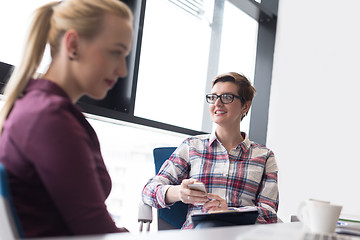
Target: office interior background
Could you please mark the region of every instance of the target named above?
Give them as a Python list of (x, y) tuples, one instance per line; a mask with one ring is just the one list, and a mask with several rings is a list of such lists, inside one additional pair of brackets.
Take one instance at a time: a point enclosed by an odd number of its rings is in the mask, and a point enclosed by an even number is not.
[[(152, 157), (152, 148), (162, 146), (177, 146), (189, 135), (213, 130), (204, 96), (210, 89), (211, 79), (219, 73), (230, 71), (242, 72), (252, 80), (258, 90), (252, 111), (241, 124), (242, 130), (250, 134), (251, 138), (267, 146), (274, 151), (279, 167), (279, 180), (280, 194), (279, 217), (285, 222), (290, 222), (290, 215), (296, 215), (298, 204), (304, 199), (313, 198), (343, 205), (343, 216), (360, 218), (360, 195), (357, 191), (359, 162), (357, 151), (360, 133), (360, 111), (358, 105), (360, 101), (360, 79), (358, 75), (360, 48), (360, 33), (357, 26), (357, 14), (360, 4), (358, 0), (281, 0), (277, 1), (271, 0), (256, 1), (250, 0), (199, 0), (199, 12), (192, 12), (176, 0), (127, 1), (135, 11), (135, 23), (134, 49), (129, 59), (140, 59), (136, 62), (129, 61), (129, 76), (121, 82), (122, 100), (111, 91), (110, 97), (97, 104), (86, 98), (79, 103), (98, 135), (104, 159), (113, 181), (113, 189), (107, 201), (108, 209), (119, 226), (125, 226), (132, 231), (137, 231), (137, 204), (140, 200), (142, 188), (149, 178), (155, 174)], [(16, 0), (0, 2), (0, 28), (2, 32), (0, 42), (0, 62), (16, 66), (21, 55), (24, 38), (31, 11), (50, 0), (32, 1)], [(271, 16), (275, 16), (274, 44), (271, 49), (271, 40), (258, 35), (264, 20), (269, 19), (269, 24), (274, 24)], [(249, 4), (260, 8), (269, 15), (256, 19), (243, 11)], [(45, 71), (50, 56), (46, 55), (39, 72)], [(265, 57), (266, 63), (259, 62), (257, 56), (270, 49)]]

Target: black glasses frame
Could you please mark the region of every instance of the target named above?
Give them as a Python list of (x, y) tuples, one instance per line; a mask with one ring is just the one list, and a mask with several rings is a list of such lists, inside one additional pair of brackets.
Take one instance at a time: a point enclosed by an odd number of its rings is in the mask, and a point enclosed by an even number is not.
[[(216, 95), (218, 94), (207, 94), (206, 97), (206, 101), (210, 104), (215, 104), (216, 101), (219, 97), (220, 99), (220, 101), (224, 104), (229, 104), (233, 102), (234, 100), (234, 98), (238, 98), (241, 102), (243, 102), (243, 98), (240, 96), (238, 96), (233, 94), (229, 94), (225, 93), (227, 94)], [(230, 96), (232, 97), (230, 102), (224, 102), (223, 99), (224, 96)], [(208, 99), (212, 96), (216, 96), (216, 98), (214, 102), (213, 102)]]

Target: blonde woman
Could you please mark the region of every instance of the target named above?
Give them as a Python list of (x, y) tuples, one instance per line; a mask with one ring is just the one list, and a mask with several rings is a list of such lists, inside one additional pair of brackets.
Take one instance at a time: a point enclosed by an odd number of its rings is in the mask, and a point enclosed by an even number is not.
[[(113, 86), (119, 77), (123, 77), (127, 74), (126, 57), (130, 51), (132, 39), (132, 13), (125, 4), (117, 0), (66, 0), (59, 2), (53, 2), (41, 7), (35, 12), (22, 62), (11, 77), (5, 91), (5, 104), (0, 113), (0, 160), (7, 169), (13, 201), (26, 237), (35, 237), (97, 234), (128, 231), (124, 228), (118, 228), (109, 214), (104, 203), (111, 190), (111, 180), (104, 164), (96, 134), (75, 104), (81, 96), (87, 95), (95, 99), (102, 99)], [(47, 72), (40, 78), (34, 79), (35, 73), (41, 61), (46, 44), (50, 45), (52, 60)]]

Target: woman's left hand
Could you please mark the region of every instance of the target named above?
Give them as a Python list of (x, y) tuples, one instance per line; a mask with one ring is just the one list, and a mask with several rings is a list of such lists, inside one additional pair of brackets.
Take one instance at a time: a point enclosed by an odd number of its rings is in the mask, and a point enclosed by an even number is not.
[(223, 210), (228, 210), (228, 208), (227, 204), (225, 200), (219, 196), (215, 194), (208, 193), (208, 198), (211, 199), (210, 201), (206, 202), (203, 206), (203, 210), (207, 212), (211, 212)]

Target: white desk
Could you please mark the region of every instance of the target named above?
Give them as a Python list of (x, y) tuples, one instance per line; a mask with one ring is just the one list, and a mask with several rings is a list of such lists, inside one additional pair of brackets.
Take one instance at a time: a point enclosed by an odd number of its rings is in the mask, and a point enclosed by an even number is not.
[[(225, 227), (191, 230), (169, 230), (152, 233), (124, 233), (108, 234), (93, 236), (71, 237), (45, 238), (39, 239), (37, 240), (194, 240), (270, 240), (313, 240), (303, 227), (301, 223), (298, 222), (294, 223), (281, 223), (277, 224), (255, 225)], [(324, 239), (339, 240), (359, 240), (360, 237), (356, 237), (344, 235), (335, 235), (340, 238), (313, 238), (320, 240)]]

